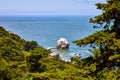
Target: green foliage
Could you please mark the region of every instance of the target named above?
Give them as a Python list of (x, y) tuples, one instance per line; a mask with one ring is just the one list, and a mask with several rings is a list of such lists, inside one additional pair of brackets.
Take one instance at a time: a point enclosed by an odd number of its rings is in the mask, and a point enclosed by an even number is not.
[(27, 41), (24, 46), (24, 49), (27, 51), (29, 51), (39, 47), (38, 43), (35, 41)]
[[(92, 63), (90, 62), (86, 63), (90, 66), (88, 70), (93, 72), (90, 72), (90, 75), (95, 77), (99, 80), (111, 80), (113, 77), (113, 80), (118, 80), (119, 78), (117, 74), (119, 73), (120, 63), (120, 31), (120, 1), (118, 0), (109, 0), (105, 3), (98, 3), (96, 4), (97, 8), (98, 9), (102, 10), (103, 13), (99, 15), (94, 17), (94, 19), (91, 18), (90, 21), (91, 22), (95, 24), (94, 28), (98, 28), (101, 27), (104, 29), (96, 32), (91, 35), (88, 36), (83, 39), (74, 41), (79, 47), (89, 45), (92, 49), (93, 56)], [(89, 63), (91, 63), (91, 65), (88, 64)], [(90, 67), (94, 67), (92, 68), (90, 68)], [(97, 23), (97, 27), (96, 25)], [(91, 60), (90, 58), (89, 60)], [(116, 67), (117, 65), (117, 69)]]
[[(35, 71), (39, 71), (41, 68), (38, 67), (42, 67), (41, 66), (39, 62), (40, 59), (47, 56), (50, 52), (50, 51), (45, 49), (45, 48), (39, 46), (37, 42), (35, 41), (26, 41), (22, 39), (16, 34), (15, 34), (10, 31), (5, 30), (3, 27), (0, 27), (0, 80), (22, 80), (27, 78), (28, 80), (29, 78), (30, 77), (26, 77), (29, 72), (32, 72), (29, 70), (35, 69)], [(29, 67), (29, 65), (32, 65), (32, 67)]]
[(16, 41), (9, 38), (0, 38), (0, 55), (1, 57), (6, 59), (9, 60), (15, 60), (13, 61), (18, 60), (24, 60), (24, 55), (21, 51), (21, 48), (18, 47), (20, 47), (19, 44), (18, 45)]
[(41, 58), (46, 57), (47, 57), (47, 56), (50, 52), (50, 51), (43, 48), (35, 48), (35, 49), (30, 51), (29, 56), (28, 55), (26, 60), (29, 67), (30, 72), (43, 72), (44, 70), (44, 69), (41, 65), (41, 61), (40, 63)]

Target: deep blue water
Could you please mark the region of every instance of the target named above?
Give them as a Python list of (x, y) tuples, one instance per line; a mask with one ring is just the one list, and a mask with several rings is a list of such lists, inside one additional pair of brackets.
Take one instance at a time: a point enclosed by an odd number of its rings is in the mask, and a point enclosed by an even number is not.
[(34, 40), (38, 42), (38, 43), (46, 48), (54, 47), (56, 46), (56, 42), (59, 38), (63, 37), (65, 38), (69, 41), (70, 45), (70, 49), (66, 51), (58, 51), (56, 52), (61, 54), (59, 55), (63, 58), (61, 59), (67, 59), (67, 60), (76, 53), (80, 53), (82, 54), (81, 57), (84, 58), (89, 56), (90, 54), (91, 56), (91, 52), (88, 51), (88, 47), (82, 48), (84, 47), (79, 47), (72, 43), (75, 40), (81, 39), (91, 34), (97, 30), (92, 28), (93, 24), (89, 23), (89, 18), (93, 17), (91, 16), (74, 16), (70, 17), (62, 16), (0, 16), (0, 26), (2, 26), (8, 30), (9, 30), (19, 35), (23, 38), (27, 40)]

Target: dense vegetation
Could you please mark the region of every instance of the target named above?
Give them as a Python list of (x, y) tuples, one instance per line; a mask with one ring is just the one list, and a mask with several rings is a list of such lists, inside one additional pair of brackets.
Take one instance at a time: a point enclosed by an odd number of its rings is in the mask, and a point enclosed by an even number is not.
[(89, 58), (82, 59), (79, 57), (71, 58), (71, 62), (66, 62), (59, 60), (59, 55), (52, 58), (47, 56), (52, 53), (41, 46), (35, 41), (27, 41), (23, 39), (22, 39), (17, 35), (11, 32), (6, 30), (2, 27), (0, 27), (0, 80), (120, 80), (120, 34), (120, 1), (118, 0), (108, 0), (107, 3), (100, 3), (96, 4), (97, 8), (102, 10), (102, 14), (97, 16), (93, 19), (90, 19), (90, 23), (91, 22), (98, 25), (93, 27), (95, 28), (99, 28), (99, 24), (102, 29), (103, 30), (96, 32), (93, 34), (81, 40), (77, 40), (73, 42), (77, 44), (77, 45), (81, 47), (82, 46), (88, 45), (92, 48), (93, 56), (87, 57)]
[[(17, 35), (11, 32), (6, 30), (2, 27), (0, 27), (0, 80), (51, 80), (56, 79), (69, 80), (73, 79), (74, 80), (83, 79), (87, 78), (86, 79), (92, 78), (87, 74), (90, 73), (89, 69), (86, 69), (89, 67), (82, 67), (87, 64), (82, 62), (79, 57), (77, 58), (73, 58), (72, 57), (71, 62), (67, 62), (59, 60), (59, 55), (52, 58), (47, 56), (51, 53), (49, 50), (47, 50), (39, 45), (38, 44), (37, 42), (33, 41), (27, 41), (23, 39), (22, 39)], [(92, 70), (92, 67), (91, 68)]]
[(94, 28), (102, 28), (102, 30), (95, 33), (81, 40), (78, 40), (74, 41), (77, 45), (81, 46), (86, 45), (90, 45), (91, 48), (93, 48), (92, 53), (93, 51), (93, 55), (92, 60), (95, 61), (91, 63), (96, 65), (93, 66), (97, 69), (94, 72), (98, 78), (96, 79), (104, 79), (108, 80), (110, 77), (111, 75), (111, 79), (115, 80), (119, 80), (120, 78), (120, 76), (117, 74), (120, 74), (120, 0), (107, 0), (107, 3), (100, 3), (96, 4), (97, 8), (98, 9), (102, 10), (102, 14), (99, 15), (94, 17), (94, 19), (91, 18), (90, 21), (91, 22), (95, 24)]

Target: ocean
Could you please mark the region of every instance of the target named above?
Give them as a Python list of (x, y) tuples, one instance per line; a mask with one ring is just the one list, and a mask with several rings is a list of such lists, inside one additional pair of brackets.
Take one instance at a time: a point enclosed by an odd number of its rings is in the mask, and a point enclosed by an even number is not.
[[(62, 37), (66, 38), (69, 42), (70, 44), (70, 48), (67, 50), (61, 50), (53, 51), (53, 54), (60, 54), (61, 59), (65, 60), (69, 60), (71, 57), (76, 56), (80, 56), (81, 58), (85, 58), (93, 54), (88, 50), (89, 48), (89, 46), (83, 47), (79, 47), (75, 44), (73, 42), (74, 40), (78, 40), (88, 36), (89, 35), (93, 33), (99, 29), (93, 29), (93, 24), (91, 23), (89, 23), (89, 18), (93, 17), (91, 16), (0, 16), (0, 26), (2, 26), (8, 30), (9, 30), (17, 34), (22, 38), (23, 38), (27, 40), (34, 40), (38, 42), (39, 44), (47, 49), (54, 47), (57, 45), (57, 40)], [(82, 55), (79, 55), (80, 54)]]

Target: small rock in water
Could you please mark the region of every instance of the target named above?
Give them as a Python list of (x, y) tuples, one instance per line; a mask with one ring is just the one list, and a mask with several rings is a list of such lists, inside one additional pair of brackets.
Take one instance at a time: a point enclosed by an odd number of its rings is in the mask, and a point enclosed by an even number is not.
[(69, 45), (70, 47), (69, 43), (66, 38), (59, 38), (61, 39), (57, 40), (57, 49), (69, 49)]

